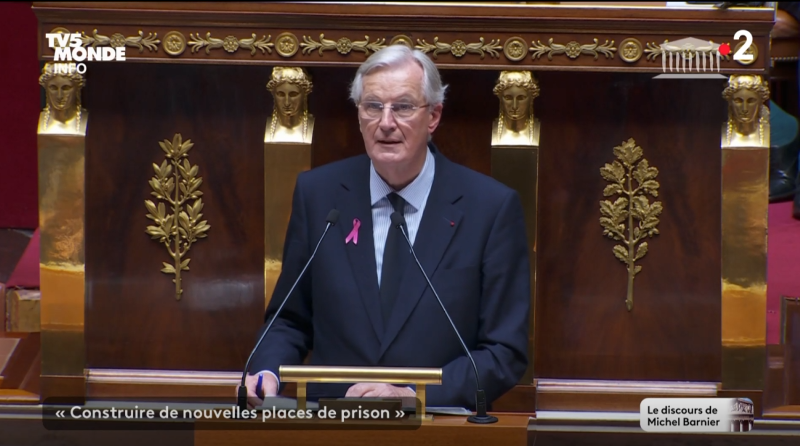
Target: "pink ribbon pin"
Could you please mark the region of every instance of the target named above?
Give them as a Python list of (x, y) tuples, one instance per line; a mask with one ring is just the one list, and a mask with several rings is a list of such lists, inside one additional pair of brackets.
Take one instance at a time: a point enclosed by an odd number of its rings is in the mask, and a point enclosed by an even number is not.
[(346, 244), (350, 242), (352, 240), (355, 245), (357, 245), (358, 241), (358, 231), (360, 227), (360, 220), (356, 218), (356, 219), (353, 220), (353, 228), (345, 240)]

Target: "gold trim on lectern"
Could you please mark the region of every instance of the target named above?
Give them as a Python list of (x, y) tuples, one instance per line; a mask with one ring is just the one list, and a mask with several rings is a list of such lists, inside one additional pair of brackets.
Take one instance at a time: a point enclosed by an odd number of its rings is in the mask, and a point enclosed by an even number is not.
[(306, 410), (307, 388), (307, 382), (328, 383), (370, 382), (375, 383), (398, 384), (413, 384), (417, 386), (416, 396), (419, 403), (416, 416), (423, 419), (431, 419), (425, 415), (426, 401), (426, 385), (442, 385), (442, 368), (408, 368), (374, 367), (326, 366), (279, 366), (279, 376), (281, 382), (297, 382), (297, 410)]

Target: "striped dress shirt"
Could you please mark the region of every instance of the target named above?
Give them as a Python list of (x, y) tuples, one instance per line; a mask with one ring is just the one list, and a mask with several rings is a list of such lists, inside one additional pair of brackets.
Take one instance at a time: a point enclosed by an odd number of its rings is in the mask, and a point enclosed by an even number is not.
[[(394, 210), (387, 196), (394, 191), (406, 201), (404, 211), (409, 239), (413, 245), (433, 182), (435, 169), (435, 160), (433, 154), (428, 150), (423, 168), (420, 173), (410, 184), (400, 191), (396, 191), (390, 186), (377, 174), (371, 162), (370, 167), (370, 189), (373, 223), (373, 233), (375, 248), (378, 284), (380, 284), (383, 256), (386, 240), (391, 222), (390, 217)], [(274, 371), (264, 370), (260, 374), (271, 374), (280, 385), (280, 381)]]
[(386, 240), (391, 223), (390, 217), (394, 210), (387, 196), (394, 191), (405, 200), (404, 215), (409, 239), (413, 245), (433, 182), (435, 169), (435, 160), (433, 154), (428, 150), (423, 168), (420, 173), (410, 184), (400, 191), (396, 191), (379, 176), (371, 162), (370, 167), (370, 190), (373, 224), (373, 235), (376, 260), (378, 284), (380, 287), (383, 258)]

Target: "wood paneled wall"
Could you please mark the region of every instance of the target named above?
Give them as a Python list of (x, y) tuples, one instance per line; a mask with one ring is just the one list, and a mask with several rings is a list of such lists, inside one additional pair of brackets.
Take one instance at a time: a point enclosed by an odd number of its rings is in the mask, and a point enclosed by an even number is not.
[[(720, 377), (720, 173), (719, 128), (696, 122), (724, 122), (723, 81), (655, 81), (647, 74), (577, 73), (539, 72), (541, 95), (535, 102), (536, 116), (542, 120), (539, 227), (540, 233), (535, 361), (537, 377), (689, 380), (718, 381)], [(90, 112), (86, 161), (87, 368), (240, 370), (249, 352), (263, 314), (263, 135), (272, 104), (265, 86), (272, 67), (243, 66), (134, 64), (90, 63), (83, 104)], [(598, 220), (604, 182), (598, 169), (614, 159), (613, 147), (632, 137), (644, 148), (645, 157), (658, 169), (664, 213), (637, 280), (633, 313), (625, 310), (626, 271), (610, 251), (615, 243), (603, 236)], [(171, 276), (161, 273), (162, 261), (169, 261), (165, 248), (149, 238), (144, 200), (149, 199), (152, 165), (165, 159), (157, 141), (171, 139), (176, 132), (196, 143), (188, 158), (199, 167), (209, 236), (191, 247), (191, 271), (183, 273), (183, 298), (176, 302)], [(490, 172), (491, 121), (497, 114), (497, 99), (491, 94), (497, 70), (441, 70), (448, 89), (443, 120), (433, 139), (447, 157), (486, 174)], [(310, 67), (315, 86), (308, 102), (316, 118), (314, 167), (363, 152), (354, 106), (346, 97), (355, 68)]]

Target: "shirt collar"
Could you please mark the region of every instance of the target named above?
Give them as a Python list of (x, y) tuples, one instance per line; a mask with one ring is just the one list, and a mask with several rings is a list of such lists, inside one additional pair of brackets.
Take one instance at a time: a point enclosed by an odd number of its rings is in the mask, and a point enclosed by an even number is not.
[(433, 182), (435, 167), (435, 159), (430, 149), (427, 149), (425, 162), (420, 173), (410, 184), (400, 191), (396, 191), (381, 178), (376, 171), (372, 162), (370, 162), (370, 185), (371, 205), (374, 206), (382, 199), (392, 192), (396, 192), (409, 204), (418, 212), (423, 204), (425, 199), (429, 192)]

